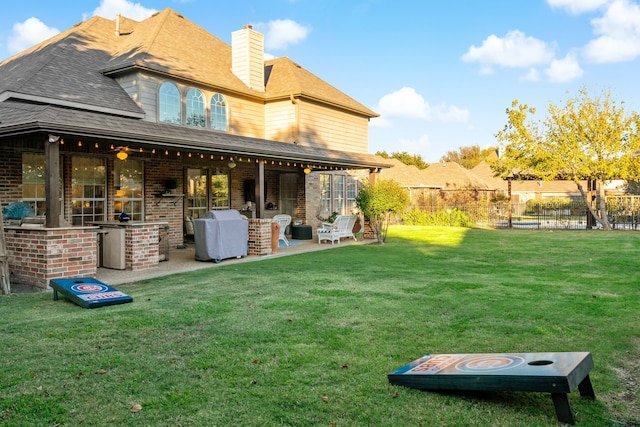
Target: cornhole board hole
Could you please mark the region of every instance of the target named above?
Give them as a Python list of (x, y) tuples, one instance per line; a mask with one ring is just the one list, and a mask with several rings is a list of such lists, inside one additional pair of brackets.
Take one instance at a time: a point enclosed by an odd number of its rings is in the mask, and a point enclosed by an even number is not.
[(388, 374), (388, 380), (392, 384), (423, 390), (488, 391), (507, 391), (546, 392), (551, 393), (558, 421), (570, 424), (576, 424), (567, 395), (577, 387), (582, 397), (596, 398), (588, 375), (594, 365), (590, 352), (560, 352), (558, 353), (515, 353), (493, 354), (428, 354)]
[(54, 290), (53, 298), (56, 302), (60, 294), (67, 299), (84, 308), (95, 308), (105, 306), (132, 302), (133, 298), (116, 289), (101, 282), (93, 278), (66, 278), (62, 279), (50, 279), (50, 287)]

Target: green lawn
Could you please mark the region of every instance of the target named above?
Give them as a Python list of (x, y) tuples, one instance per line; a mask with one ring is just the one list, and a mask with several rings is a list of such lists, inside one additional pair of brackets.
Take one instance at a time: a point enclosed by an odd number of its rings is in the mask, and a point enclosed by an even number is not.
[(224, 266), (118, 286), (134, 298), (134, 303), (88, 310), (64, 300), (53, 302), (51, 293), (0, 296), (0, 426), (107, 425), (166, 426), (557, 426), (554, 408), (548, 393), (432, 393), (389, 385), (386, 374), (426, 353), (590, 351), (596, 364), (590, 375), (598, 400), (581, 399), (577, 390), (569, 396), (579, 426), (634, 426), (640, 423), (638, 384), (640, 368), (640, 234), (635, 232), (486, 230), (454, 228), (392, 227), (386, 245), (362, 245)]

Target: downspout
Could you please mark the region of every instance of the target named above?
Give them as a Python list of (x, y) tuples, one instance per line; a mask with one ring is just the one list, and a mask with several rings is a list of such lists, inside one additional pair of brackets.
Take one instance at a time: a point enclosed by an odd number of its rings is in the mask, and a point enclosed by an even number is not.
[(299, 104), (299, 100), (295, 98), (293, 94), (290, 95), (290, 100), (294, 107), (294, 115), (292, 135), (293, 141), (296, 144), (300, 142), (299, 138), (300, 134), (300, 125)]

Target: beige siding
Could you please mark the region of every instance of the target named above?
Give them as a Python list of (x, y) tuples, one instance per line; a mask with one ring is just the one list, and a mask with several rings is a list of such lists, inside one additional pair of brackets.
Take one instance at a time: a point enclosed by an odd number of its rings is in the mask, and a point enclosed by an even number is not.
[(228, 102), (229, 128), (229, 132), (236, 135), (259, 138), (264, 138), (264, 106), (262, 103), (237, 97), (231, 97), (223, 93)]
[(317, 104), (300, 101), (299, 106), (300, 117), (299, 121), (300, 131), (300, 143), (307, 146), (327, 148), (342, 151), (368, 153), (368, 118), (330, 108)]
[[(216, 92), (223, 95), (227, 101), (228, 122), (229, 128), (228, 132), (233, 134), (251, 137), (264, 138), (264, 116), (262, 103), (244, 98), (232, 96), (221, 91), (217, 92), (200, 87), (183, 84), (173, 81), (177, 86), (183, 98), (183, 116), (185, 110), (184, 97), (190, 88), (196, 87), (204, 92), (207, 114), (207, 124), (210, 119), (209, 104), (212, 97)], [(152, 75), (141, 73), (137, 73), (124, 77), (119, 77), (118, 82), (146, 112), (145, 120), (157, 123), (157, 98), (160, 85), (169, 80)]]
[(265, 106), (265, 138), (272, 140), (286, 142), (298, 141), (298, 135), (296, 131), (296, 105), (289, 100), (270, 103)]
[[(368, 153), (368, 118), (317, 103), (296, 99), (295, 104), (288, 99), (264, 104), (259, 100), (235, 96), (220, 92), (227, 99), (229, 133), (237, 135), (287, 142), (295, 141), (302, 145), (351, 152)], [(157, 96), (160, 85), (167, 80), (156, 76), (142, 73), (138, 73), (118, 78), (119, 83), (146, 112), (145, 120), (157, 122)], [(215, 91), (200, 88), (205, 95), (207, 112), (207, 123), (209, 120), (209, 103)], [(183, 115), (184, 113), (184, 96), (192, 86), (179, 83), (177, 85), (183, 98)]]

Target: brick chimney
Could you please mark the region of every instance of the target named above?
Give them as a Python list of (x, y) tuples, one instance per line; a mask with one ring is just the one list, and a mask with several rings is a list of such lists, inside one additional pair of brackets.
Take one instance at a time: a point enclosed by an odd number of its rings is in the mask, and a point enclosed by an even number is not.
[(232, 32), (232, 72), (246, 84), (251, 89), (261, 92), (265, 92), (264, 79), (264, 38), (263, 34), (253, 30), (251, 25), (245, 25), (243, 29)]

